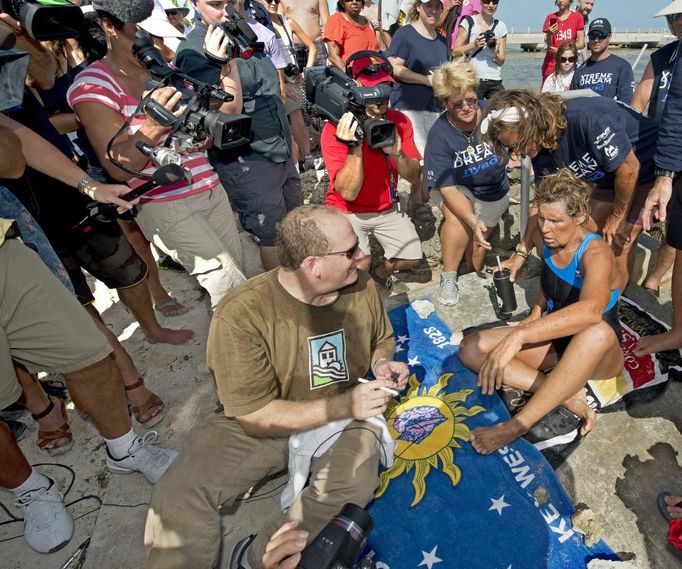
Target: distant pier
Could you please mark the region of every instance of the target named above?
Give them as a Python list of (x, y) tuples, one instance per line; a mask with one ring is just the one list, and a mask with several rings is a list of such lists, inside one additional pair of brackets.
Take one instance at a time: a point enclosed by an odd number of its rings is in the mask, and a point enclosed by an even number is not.
[[(623, 47), (640, 48), (646, 44), (651, 48), (660, 47), (676, 39), (667, 29), (639, 28), (614, 28), (612, 34), (610, 45)], [(545, 34), (535, 28), (530, 27), (525, 28), (511, 27), (507, 37), (507, 45), (519, 45), (523, 51), (539, 51), (545, 49)]]

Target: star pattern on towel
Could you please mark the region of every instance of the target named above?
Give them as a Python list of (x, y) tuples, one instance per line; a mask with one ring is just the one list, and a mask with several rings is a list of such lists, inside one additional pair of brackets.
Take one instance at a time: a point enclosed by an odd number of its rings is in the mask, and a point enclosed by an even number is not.
[(414, 366), (421, 363), (416, 355), (414, 358), (408, 358), (408, 365), (410, 366)]
[(406, 335), (399, 335), (396, 341), (396, 343), (400, 344), (409, 341), (409, 337)]
[(422, 562), (417, 566), (420, 567), (424, 565), (427, 566), (427, 569), (432, 569), (433, 565), (437, 563), (442, 563), (440, 562), (444, 561), (436, 556), (437, 546), (436, 546), (429, 552), (422, 551), (423, 558)]
[(504, 501), (504, 494), (500, 498), (496, 499), (491, 498), (492, 504), (488, 511), (492, 511), (493, 510), (497, 511), (500, 516), (502, 515), (502, 510), (507, 507), (512, 506)]

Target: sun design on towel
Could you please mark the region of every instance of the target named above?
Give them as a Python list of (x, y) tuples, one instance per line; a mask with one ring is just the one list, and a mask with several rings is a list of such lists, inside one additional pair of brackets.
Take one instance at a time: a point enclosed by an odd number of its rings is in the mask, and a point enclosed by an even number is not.
[(432, 468), (437, 469), (440, 459), (441, 469), (451, 480), (454, 487), (458, 485), (462, 473), (454, 461), (454, 448), (462, 448), (456, 440), (469, 441), (469, 427), (463, 422), (463, 418), (473, 416), (485, 410), (482, 406), (463, 407), (463, 404), (474, 390), (466, 389), (446, 394), (446, 387), (453, 374), (449, 373), (441, 375), (437, 383), (430, 387), (423, 387), (414, 373), (410, 378), (408, 392), (399, 399), (389, 401), (385, 415), (392, 435), (396, 442), (394, 465), (382, 473), (379, 487), (375, 497), (381, 496), (386, 490), (393, 479), (414, 469), (414, 476), (412, 482), (415, 492), (411, 507), (418, 505), (426, 491), (426, 478)]

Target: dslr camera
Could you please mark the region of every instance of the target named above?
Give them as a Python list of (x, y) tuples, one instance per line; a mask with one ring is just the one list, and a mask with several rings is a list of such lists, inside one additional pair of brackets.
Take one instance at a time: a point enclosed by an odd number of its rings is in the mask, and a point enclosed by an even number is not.
[[(326, 119), (336, 125), (345, 113), (352, 112), (358, 124), (356, 135), (358, 139), (366, 139), (370, 148), (382, 148), (392, 146), (396, 140), (396, 128), (394, 123), (388, 120), (368, 118), (365, 111), (366, 106), (370, 104), (378, 104), (388, 99), (391, 91), (391, 85), (379, 84), (373, 87), (358, 86), (355, 80), (348, 73), (344, 73), (333, 67), (312, 67), (305, 70), (304, 91), (304, 116)], [(359, 52), (350, 57), (348, 62), (371, 53), (373, 57), (385, 58), (380, 54), (373, 52)]]
[[(177, 146), (176, 150), (180, 151), (191, 147), (195, 141), (205, 140), (208, 136), (212, 137), (214, 145), (220, 149), (230, 149), (250, 143), (251, 118), (241, 114), (227, 114), (210, 108), (210, 101), (214, 99), (225, 103), (234, 99), (232, 95), (212, 85), (198, 81), (168, 66), (161, 54), (154, 46), (150, 35), (145, 30), (137, 30), (132, 49), (133, 53), (149, 70), (153, 79), (147, 86), (151, 88), (162, 86), (173, 86), (183, 94), (177, 108), (186, 107), (179, 117), (148, 96), (143, 101), (143, 110), (161, 124), (170, 128), (171, 132), (168, 138)], [(186, 88), (188, 83), (193, 89)]]
[(493, 30), (487, 30), (481, 34), (485, 41), (487, 47), (492, 50), (496, 48), (498, 40)]
[(32, 38), (37, 41), (56, 40), (77, 37), (80, 33), (83, 26), (84, 16), (79, 6), (73, 5), (66, 0), (0, 0), (0, 11), (8, 14), (13, 18), (21, 23), (22, 29)]
[(309, 546), (302, 553), (297, 569), (375, 569), (376, 565), (371, 558), (366, 558), (358, 562), (359, 556), (365, 545), (367, 536), (373, 525), (372, 519), (366, 511), (355, 504), (347, 503), (343, 507), (340, 513), (333, 518), (320, 532)]

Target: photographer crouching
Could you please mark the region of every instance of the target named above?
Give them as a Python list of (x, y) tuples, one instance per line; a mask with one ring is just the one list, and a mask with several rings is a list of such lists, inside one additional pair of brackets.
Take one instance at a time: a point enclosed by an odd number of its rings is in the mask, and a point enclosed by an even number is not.
[[(140, 100), (149, 88), (146, 84), (153, 76), (133, 52), (138, 23), (148, 17), (154, 6), (153, 0), (101, 0), (93, 4), (107, 39), (108, 50), (105, 56), (81, 72), (68, 92), (68, 100), (81, 122), (102, 166), (113, 179), (127, 182), (131, 188), (139, 187), (154, 170), (147, 154), (156, 147), (161, 146), (169, 131), (155, 112), (153, 119), (147, 105), (139, 106)], [(182, 150), (181, 164), (191, 179), (182, 179), (174, 184), (155, 188), (142, 196), (139, 210), (138, 223), (147, 238), (182, 264), (208, 292), (213, 309), (229, 289), (245, 280), (241, 270), (242, 252), (236, 226), (227, 195), (198, 144), (188, 151)], [(174, 110), (184, 95), (171, 87), (154, 88), (150, 96), (162, 109), (177, 115), (183, 110)], [(148, 149), (147, 153), (140, 151), (140, 143)]]
[(259, 241), (261, 262), (267, 271), (279, 265), (276, 246), (277, 230), (283, 217), (301, 202), (301, 181), (292, 159), (292, 141), (283, 98), (283, 70), (287, 65), (273, 32), (247, 14), (244, 0), (197, 0), (195, 4), (202, 18), (176, 53), (176, 64), (181, 71), (199, 80), (219, 85), (234, 96), (234, 100), (220, 106), (223, 112), (242, 113), (251, 118), (250, 145), (227, 150), (210, 149), (208, 155), (239, 214), (241, 225)]
[[(391, 65), (381, 54), (374, 52), (359, 52), (349, 58), (348, 65), (352, 78), (359, 87), (374, 88), (375, 93), (367, 93), (366, 105), (345, 112), (336, 125), (331, 122), (324, 127), (321, 137), (321, 149), (330, 180), (329, 189), (325, 203), (342, 211), (350, 222), (359, 238), (360, 248), (366, 256), (358, 265), (360, 269), (369, 270), (371, 265), (369, 235), (373, 234), (384, 249), (385, 260), (377, 264), (371, 271), (372, 276), (381, 286), (390, 289), (395, 281), (394, 273), (422, 265), (423, 254), (419, 237), (413, 224), (402, 209), (407, 205), (399, 203), (397, 187), (399, 175), (410, 182), (419, 182), (421, 157), (415, 145), (412, 124), (403, 113), (388, 108), (391, 89), (395, 81), (390, 73)], [(319, 97), (314, 97), (317, 105), (324, 104)], [(336, 77), (333, 71), (327, 71), (330, 79)]]

